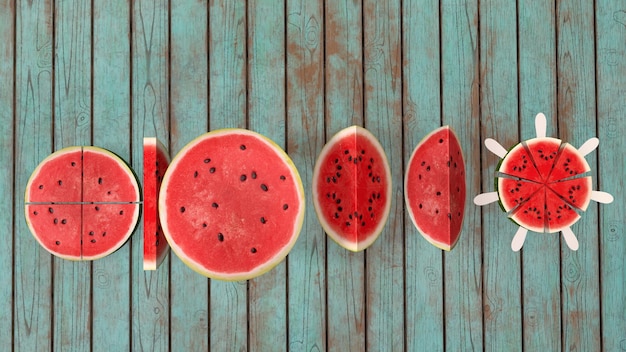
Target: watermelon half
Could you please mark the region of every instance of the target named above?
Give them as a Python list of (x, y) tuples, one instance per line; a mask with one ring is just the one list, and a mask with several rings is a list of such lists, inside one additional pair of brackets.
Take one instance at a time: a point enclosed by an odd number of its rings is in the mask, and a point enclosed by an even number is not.
[(436, 247), (449, 251), (454, 247), (460, 236), (465, 207), (466, 191), (465, 171), (463, 155), (459, 141), (452, 129), (448, 125), (432, 131), (415, 148), (409, 160), (405, 177), (405, 201), (410, 218), (423, 237)]
[(62, 149), (52, 154), (42, 161), (32, 174), (27, 184), (25, 194), (25, 215), (28, 226), (37, 241), (49, 252), (61, 258), (72, 260), (94, 260), (105, 256), (115, 251), (125, 243), (132, 233), (136, 225), (140, 209), (140, 194), (136, 178), (126, 163), (112, 152), (101, 148), (88, 146), (75, 146)]
[(288, 253), (296, 241), (302, 226), (304, 215), (304, 192), (299, 174), (288, 155), (276, 144), (260, 134), (242, 129), (225, 129), (209, 132), (197, 138), (184, 147), (172, 161), (164, 176), (159, 195), (159, 214), (164, 234), (174, 252), (192, 269), (210, 278), (225, 280), (241, 280), (253, 278), (266, 272), (279, 263)]
[(313, 201), (318, 218), (326, 233), (341, 246), (352, 251), (360, 251), (371, 245), (383, 230), (390, 212), (392, 189), (390, 168), (384, 151), (377, 139), (367, 130), (358, 126), (352, 126), (340, 131), (327, 142), (317, 159), (313, 173)]
[(169, 155), (163, 144), (156, 137), (148, 137), (143, 139), (144, 167), (143, 177), (144, 185), (144, 211), (143, 215), (144, 235), (144, 253), (143, 266), (144, 270), (156, 270), (163, 260), (169, 251), (169, 246), (163, 234), (158, 212), (158, 197), (163, 177), (170, 161)]

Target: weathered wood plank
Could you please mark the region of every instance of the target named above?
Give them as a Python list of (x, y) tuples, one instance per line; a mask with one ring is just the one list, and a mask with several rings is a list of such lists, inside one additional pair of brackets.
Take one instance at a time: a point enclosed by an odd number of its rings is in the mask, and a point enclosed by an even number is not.
[[(414, 149), (424, 136), (441, 124), (441, 105), (439, 7), (438, 2), (420, 3), (413, 1), (404, 1), (402, 12), (403, 92), (404, 170)], [(421, 236), (407, 214), (404, 215), (405, 259), (404, 267), (405, 275), (405, 318), (406, 351), (424, 350), (439, 351), (444, 350), (443, 263), (442, 251), (432, 245)]]
[(366, 251), (366, 333), (368, 349), (404, 350), (404, 289), (403, 264), (404, 260), (403, 183), (402, 107), (401, 103), (402, 95), (401, 51), (400, 28), (401, 24), (400, 1), (390, 0), (388, 1), (365, 1), (363, 6), (364, 66), (364, 126), (378, 138), (387, 155), (391, 171), (392, 193), (392, 203), (388, 221), (378, 240)]
[[(53, 11), (51, 1), (38, 1), (34, 2), (19, 2), (16, 19), (16, 107), (15, 184), (18, 191), (15, 198), (14, 214), (24, 214), (24, 199), (21, 195), (32, 172), (42, 159), (52, 152), (52, 110), (53, 103), (52, 86), (53, 43), (52, 36)], [(53, 334), (52, 329), (51, 298), (52, 288), (52, 256), (42, 248), (32, 236), (24, 221), (16, 221), (15, 226), (14, 249), (14, 289), (15, 293), (13, 337), (14, 347), (18, 350), (43, 351), (51, 349)]]
[(624, 215), (626, 211), (623, 192), (625, 188), (623, 179), (626, 169), (623, 150), (625, 145), (623, 136), (626, 130), (626, 106), (623, 101), (626, 91), (626, 66), (624, 60), (626, 53), (624, 45), (626, 41), (626, 13), (621, 0), (601, 0), (596, 2), (595, 10), (596, 38), (597, 125), (600, 144), (598, 151), (598, 170), (597, 177), (599, 190), (610, 192), (616, 199), (611, 205), (600, 205), (600, 223), (599, 221), (601, 290), (599, 296), (601, 303), (602, 348), (607, 351), (626, 349), (626, 322), (625, 318), (626, 306), (626, 243), (624, 239)]
[[(246, 44), (246, 2), (242, 0), (233, 1), (225, 0), (212, 0), (209, 9), (209, 62), (210, 74), (209, 97), (210, 101), (209, 112), (210, 119), (209, 125), (212, 130), (230, 127), (247, 128), (247, 99), (246, 88), (247, 79)], [(237, 351), (246, 350), (248, 345), (247, 310), (247, 281), (229, 282), (210, 280), (210, 338), (211, 350), (229, 350)]]
[[(560, 138), (578, 147), (589, 138), (596, 136), (596, 122), (594, 117), (596, 113), (594, 43), (594, 10), (593, 3), (587, 1), (557, 2), (557, 65), (558, 69), (557, 106)], [(597, 206), (592, 204), (578, 223), (572, 226), (572, 230), (577, 235), (580, 245), (579, 251), (572, 251), (561, 240), (561, 281), (562, 303), (562, 348), (568, 350), (600, 350), (601, 346), (600, 324), (599, 257), (599, 246)], [(586, 156), (594, 175), (597, 175), (596, 153)], [(594, 185), (598, 184), (594, 176)]]
[[(518, 108), (516, 5), (514, 0), (503, 1), (489, 0), (480, 2), (480, 22), (481, 110), (481, 134), (493, 138), (507, 146), (515, 145), (520, 139), (517, 132)], [(521, 288), (520, 254), (511, 250), (511, 241), (517, 228), (513, 226), (498, 206), (491, 206), (483, 209), (483, 304), (484, 344), (486, 349), (497, 351), (522, 351)], [(499, 158), (482, 147), (482, 185), (484, 192), (493, 191), (493, 177)]]
[[(130, 6), (126, 0), (93, 2), (93, 91), (93, 144), (111, 150), (129, 163), (131, 154), (130, 115), (131, 88), (130, 83)], [(130, 275), (132, 259), (131, 261), (130, 241), (109, 256), (93, 262), (92, 269), (92, 351), (125, 350), (130, 346), (131, 328), (131, 287)], [(133, 236), (141, 236), (140, 232), (135, 232)]]
[[(285, 148), (286, 133), (285, 122), (286, 118), (285, 65), (285, 5), (283, 1), (248, 1), (248, 16), (248, 116), (249, 128), (266, 136), (277, 143), (281, 147)], [(269, 272), (257, 278), (249, 280), (249, 308), (248, 312), (249, 326), (249, 349), (254, 350), (262, 350), (283, 351), (287, 349), (287, 297), (286, 292), (287, 266), (284, 260)]]
[[(340, 130), (351, 125), (363, 125), (363, 58), (362, 7), (361, 2), (347, 1), (330, 1), (325, 4), (325, 84), (326, 92), (325, 103), (325, 131), (327, 140)], [(329, 351), (364, 351), (366, 342), (365, 333), (366, 328), (365, 313), (365, 281), (364, 252), (354, 253), (346, 250), (327, 237), (326, 267), (327, 273), (327, 310), (327, 346)]]
[(14, 213), (14, 199), (19, 196), (20, 191), (13, 188), (14, 174), (14, 115), (15, 109), (14, 98), (15, 42), (15, 17), (16, 13), (15, 2), (11, 0), (1, 0), (0, 5), (0, 76), (3, 82), (0, 86), (0, 113), (0, 123), (3, 127), (0, 137), (0, 165), (5, 165), (0, 171), (0, 187), (3, 191), (3, 196), (0, 200), (0, 214), (6, 214), (0, 218), (0, 233), (6, 234), (0, 244), (0, 267), (7, 268), (0, 272), (0, 321), (4, 322), (3, 327), (0, 331), (0, 346), (13, 346), (13, 299), (12, 295), (13, 287), (13, 244), (15, 235), (14, 228), (15, 218), (21, 219), (23, 212)]
[[(171, 78), (170, 89), (170, 147), (173, 156), (190, 141), (208, 129), (208, 54), (207, 1), (190, 0), (171, 2), (170, 29)], [(189, 268), (171, 252), (170, 295), (171, 302), (170, 335), (171, 345), (179, 349), (193, 351), (208, 350), (209, 342), (208, 323), (208, 310), (209, 284), (207, 279)]]
[(441, 2), (441, 13), (442, 103), (443, 124), (452, 126), (456, 131), (465, 154), (465, 164), (467, 172), (467, 196), (465, 217), (462, 230), (463, 234), (453, 251), (444, 253), (444, 275), (445, 347), (450, 350), (483, 350), (482, 297), (482, 265), (481, 231), (477, 225), (481, 222), (480, 209), (471, 203), (471, 198), (480, 192), (480, 173), (471, 170), (480, 170), (480, 148), (475, 144), (480, 143), (479, 126), (479, 81), (478, 10), (477, 1), (446, 1)]
[[(541, 111), (547, 116), (547, 136), (556, 136), (557, 123), (556, 108), (556, 58), (555, 7), (554, 0), (544, 0), (531, 3), (525, 2), (518, 2), (519, 86), (519, 109), (520, 141), (535, 137), (535, 115)], [(546, 235), (529, 233), (521, 253), (522, 259), (523, 348), (530, 350), (561, 350), (561, 324), (560, 311), (561, 307), (560, 276), (560, 234)]]
[[(55, 1), (55, 22), (54, 88), (54, 150), (74, 145), (91, 145), (91, 4), (85, 1)], [(89, 327), (91, 322), (91, 262), (75, 262), (54, 258), (53, 264), (53, 314), (52, 327), (54, 335), (53, 349), (68, 351), (82, 351), (90, 348), (91, 334)]]
[(321, 230), (314, 211), (309, 191), (311, 187), (311, 179), (316, 158), (324, 143), (324, 62), (323, 29), (324, 23), (322, 2), (303, 1), (288, 1), (287, 8), (287, 150), (299, 171), (305, 190), (307, 211), (300, 236), (288, 258), (288, 284), (289, 350), (308, 351), (320, 351), (326, 349), (326, 288), (325, 265), (325, 233)]
[[(139, 176), (143, 174), (143, 136), (154, 136), (169, 145), (169, 96), (168, 85), (169, 81), (168, 58), (169, 43), (168, 38), (168, 20), (169, 12), (167, 0), (157, 1), (134, 1), (132, 8), (132, 30), (131, 45), (132, 76), (131, 80), (132, 108), (132, 167)], [(132, 253), (131, 284), (132, 324), (131, 345), (133, 350), (168, 350), (170, 344), (169, 327), (170, 321), (169, 286), (169, 259), (163, 262), (158, 271), (143, 271), (143, 225), (140, 223), (136, 230), (137, 236), (133, 236), (131, 249)]]

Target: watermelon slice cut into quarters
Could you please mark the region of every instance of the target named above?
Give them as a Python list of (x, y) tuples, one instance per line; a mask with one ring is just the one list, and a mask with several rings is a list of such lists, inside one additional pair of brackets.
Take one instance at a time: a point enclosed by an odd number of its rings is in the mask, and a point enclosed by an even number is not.
[(158, 212), (158, 198), (162, 180), (166, 170), (170, 162), (169, 154), (163, 144), (156, 137), (148, 137), (143, 140), (144, 165), (143, 163), (144, 207), (143, 217), (144, 233), (144, 253), (143, 266), (144, 270), (156, 270), (163, 260), (169, 251), (169, 246), (163, 234)]
[(448, 125), (432, 131), (414, 149), (408, 163), (405, 178), (405, 201), (409, 215), (413, 223), (425, 239), (436, 247), (449, 251), (454, 247), (460, 236), (464, 215), (466, 195), (466, 188), (464, 159), (461, 147), (457, 137), (452, 129)]
[(355, 252), (366, 249), (378, 238), (388, 219), (391, 203), (391, 173), (385, 153), (375, 136), (361, 126), (351, 126), (340, 131), (331, 138), (322, 149), (314, 167), (312, 182), (313, 203), (319, 220), (327, 235), (344, 248)]
[(559, 139), (545, 136), (546, 115), (538, 114), (535, 121), (537, 137), (519, 143), (508, 152), (494, 140), (488, 138), (485, 142), (487, 148), (502, 159), (498, 167), (496, 177), (497, 192), (480, 194), (473, 200), (478, 206), (497, 201), (512, 220), (520, 226), (512, 242), (512, 248), (515, 252), (522, 247), (528, 230), (540, 233), (550, 233), (561, 232), (567, 245), (573, 250), (578, 250), (578, 242), (570, 226), (578, 221), (592, 200), (603, 203), (610, 203), (614, 199), (609, 193), (592, 190), (592, 178), (588, 175), (590, 168), (584, 157), (598, 146), (598, 138), (591, 138), (578, 149)]
[(195, 271), (210, 278), (232, 281), (250, 279), (265, 273), (284, 259), (297, 240), (304, 218), (304, 192), (299, 174), (290, 158), (278, 145), (260, 134), (244, 129), (223, 129), (204, 134), (187, 144), (173, 159), (164, 176), (159, 194), (159, 213), (162, 229), (170, 246), (180, 259)]
[(101, 148), (88, 146), (75, 146), (62, 149), (52, 154), (42, 161), (32, 174), (27, 184), (25, 194), (25, 215), (28, 226), (35, 239), (49, 252), (61, 258), (72, 260), (94, 260), (112, 253), (124, 244), (132, 233), (136, 225), (140, 209), (140, 194), (136, 178), (126, 163), (116, 155), (109, 151)]

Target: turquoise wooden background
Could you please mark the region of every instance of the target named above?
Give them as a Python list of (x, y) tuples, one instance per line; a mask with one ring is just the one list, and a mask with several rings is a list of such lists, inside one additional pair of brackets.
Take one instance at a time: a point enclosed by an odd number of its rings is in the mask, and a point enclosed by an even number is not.
[[(0, 350), (39, 351), (203, 350), (254, 351), (402, 351), (626, 350), (626, 253), (624, 188), (626, 115), (626, 3), (621, 0), (498, 0), (384, 1), (234, 0), (107, 0), (0, 0), (0, 196)], [(287, 260), (265, 276), (245, 282), (225, 283), (201, 278), (171, 254), (158, 272), (143, 272), (141, 227), (123, 248), (103, 260), (81, 263), (59, 260), (46, 253), (29, 234), (23, 216), (23, 192), (28, 176), (46, 155), (68, 145), (99, 145), (120, 154), (142, 175), (142, 137), (156, 135), (168, 145), (173, 155), (201, 132), (224, 127), (246, 127), (265, 134), (287, 149), (299, 169), (308, 192), (315, 158), (325, 141), (338, 130), (352, 124), (364, 125), (380, 138), (391, 163), (394, 185), (393, 205), (388, 225), (378, 241), (364, 253), (348, 253), (326, 238), (315, 217), (310, 198), (303, 232)], [(534, 135), (534, 115), (542, 110), (548, 117), (549, 132), (578, 146), (592, 136), (600, 137), (600, 148), (589, 156), (596, 188), (615, 194), (613, 205), (593, 205), (574, 227), (582, 247), (573, 253), (557, 235), (530, 234), (521, 253), (511, 252), (510, 242), (516, 229), (494, 205), (480, 209), (470, 202), (474, 195), (491, 189), (497, 158), (484, 149), (481, 141), (491, 136), (507, 147)], [(411, 150), (426, 132), (447, 123), (458, 132), (466, 155), (468, 198), (462, 238), (453, 252), (445, 253), (430, 245), (417, 234), (403, 208), (402, 175)]]

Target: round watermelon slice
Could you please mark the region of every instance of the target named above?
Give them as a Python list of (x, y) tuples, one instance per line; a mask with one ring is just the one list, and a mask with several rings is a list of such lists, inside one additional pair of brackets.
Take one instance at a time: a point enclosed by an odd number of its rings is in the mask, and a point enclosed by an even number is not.
[(125, 162), (109, 151), (101, 148), (86, 146), (76, 146), (62, 149), (52, 154), (42, 161), (32, 174), (27, 184), (25, 194), (25, 215), (28, 226), (37, 241), (49, 252), (61, 258), (72, 260), (94, 260), (105, 256), (115, 251), (125, 243), (135, 228), (139, 214), (140, 200), (139, 189), (135, 176)]
[(174, 252), (192, 269), (210, 278), (225, 280), (241, 280), (250, 279), (266, 272), (280, 262), (288, 253), (296, 241), (301, 229), (304, 217), (304, 193), (300, 177), (290, 158), (278, 145), (260, 134), (242, 129), (225, 129), (209, 132), (197, 138), (184, 147), (172, 161), (164, 176), (159, 194), (159, 214), (164, 234)]
[(459, 239), (464, 215), (466, 192), (465, 170), (462, 150), (457, 137), (449, 126), (444, 126), (433, 131), (425, 137), (415, 148), (409, 160), (405, 178), (405, 201), (409, 215), (414, 224), (423, 237), (436, 247), (449, 251), (453, 248)]
[(598, 146), (597, 138), (590, 139), (577, 149), (559, 139), (545, 136), (546, 120), (544, 114), (538, 114), (535, 121), (537, 137), (519, 143), (508, 152), (492, 138), (485, 141), (487, 148), (502, 159), (497, 168), (496, 183), (496, 192), (480, 194), (473, 200), (478, 206), (497, 201), (512, 220), (520, 226), (512, 242), (512, 248), (515, 252), (522, 247), (528, 230), (540, 233), (548, 233), (561, 232), (568, 246), (573, 250), (578, 250), (578, 242), (570, 227), (579, 220), (591, 200), (606, 203), (612, 202), (613, 197), (606, 192), (592, 191), (592, 179), (587, 174), (590, 168), (584, 157)]
[(163, 260), (169, 251), (169, 246), (163, 234), (158, 212), (158, 197), (163, 177), (170, 161), (169, 155), (163, 144), (154, 137), (148, 137), (143, 139), (144, 167), (143, 175), (144, 187), (144, 211), (143, 215), (144, 235), (144, 253), (143, 266), (144, 270), (156, 270)]
[(340, 131), (327, 142), (319, 155), (314, 168), (312, 180), (313, 201), (319, 221), (328, 235), (341, 246), (354, 252), (364, 250), (374, 242), (383, 230), (389, 215), (391, 202), (391, 174), (385, 153), (378, 141), (368, 130), (358, 126), (351, 126)]

